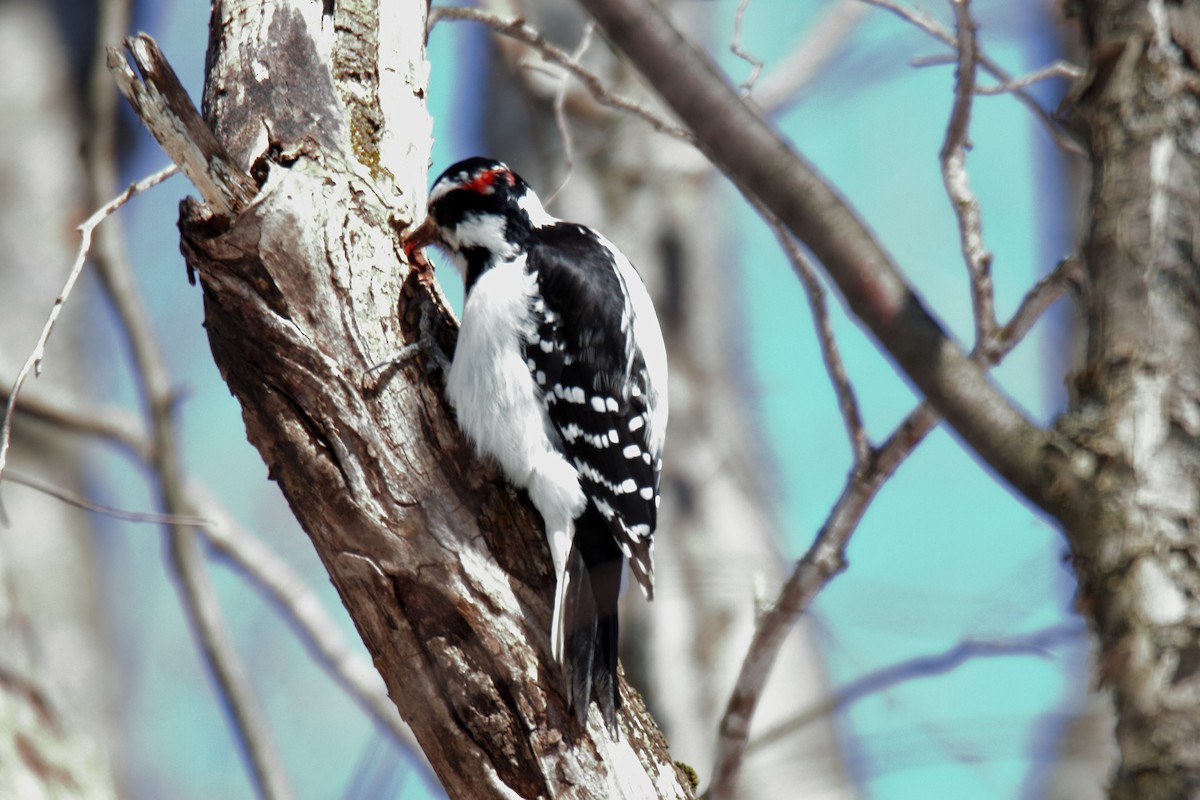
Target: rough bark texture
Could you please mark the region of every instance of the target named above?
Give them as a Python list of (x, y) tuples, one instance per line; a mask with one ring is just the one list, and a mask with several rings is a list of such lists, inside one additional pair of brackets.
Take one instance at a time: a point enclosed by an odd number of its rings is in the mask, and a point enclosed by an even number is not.
[(256, 201), (232, 218), (210, 216), (197, 202), (184, 203), (181, 224), (185, 257), (200, 277), (213, 356), (242, 408), (247, 431), (317, 549), (403, 715), (451, 797), (689, 797), (691, 792), (637, 695), (625, 689), (620, 741), (612, 742), (595, 712), (585, 731), (568, 715), (547, 641), (553, 580), (539, 521), (528, 505), (471, 454), (442, 402), (439, 375), (426, 379), (427, 354), (374, 371), (425, 329), (446, 348), (454, 335), (437, 297), (404, 268), (395, 229), (411, 222), (424, 197), (431, 129), (425, 109), (424, 1), (337, 3), (333, 18), (321, 17), (321, 3), (215, 2), (204, 105), (205, 117), (234, 161), (262, 182)]
[(1091, 224), (1084, 247), (1088, 281), (1085, 304), (1089, 332), (1086, 364), (1075, 379), (1070, 434), (1096, 456), (1094, 512), (1066, 526), (1076, 561), (1084, 609), (1093, 619), (1100, 641), (1100, 680), (1113, 687), (1121, 761), (1109, 794), (1119, 800), (1200, 797), (1200, 537), (1200, 296), (1197, 291), (1200, 263), (1200, 146), (1197, 141), (1200, 46), (1200, 3), (1111, 0), (1079, 4), (1090, 54), (1089, 74), (1074, 98), (1074, 117), (1089, 142), (1092, 157)]

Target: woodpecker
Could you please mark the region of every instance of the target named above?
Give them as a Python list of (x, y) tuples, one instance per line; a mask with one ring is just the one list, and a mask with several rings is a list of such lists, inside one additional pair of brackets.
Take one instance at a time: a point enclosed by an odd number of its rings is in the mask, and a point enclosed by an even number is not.
[(553, 218), (523, 179), (500, 161), (476, 157), (453, 164), (432, 185), (425, 222), (405, 237), (403, 248), (411, 261), (417, 250), (432, 243), (445, 252), (464, 275), (465, 299), (458, 341), (446, 379), (446, 395), (460, 426), (479, 454), (496, 461), (511, 484), (525, 489), (542, 518), (557, 577), (550, 636), (551, 651), (561, 670), (568, 704), (582, 723), (594, 698), (613, 737), (617, 737), (616, 714), (621, 705), (617, 678), (618, 600), (625, 563), (648, 600), (654, 599), (653, 533), (656, 527), (664, 440), (668, 414), (666, 352), (660, 327), (645, 284), (627, 258), (595, 229)]

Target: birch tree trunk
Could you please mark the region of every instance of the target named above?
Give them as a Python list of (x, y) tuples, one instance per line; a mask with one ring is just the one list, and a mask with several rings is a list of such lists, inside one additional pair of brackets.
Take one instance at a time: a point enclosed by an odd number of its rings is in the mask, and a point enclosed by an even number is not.
[[(169, 89), (170, 76), (144, 39), (129, 45), (148, 87), (130, 90), (140, 111), (173, 156), (180, 159), (207, 202), (184, 201), (180, 221), (185, 257), (203, 289), (207, 330), (215, 360), (241, 406), (249, 440), (257, 447), (322, 559), (394, 699), (450, 797), (691, 797), (692, 791), (637, 694), (625, 689), (619, 741), (612, 741), (596, 713), (585, 730), (568, 714), (547, 640), (554, 580), (539, 521), (523, 498), (472, 455), (444, 406), (430, 339), (449, 349), (454, 337), (437, 289), (430, 289), (404, 264), (396, 233), (420, 214), (429, 159), (430, 121), (423, 104), (428, 67), (424, 56), (425, 1), (313, 3), (230, 0), (214, 2), (204, 99), (205, 121), (215, 141)], [(419, 343), (423, 354), (400, 362), (389, 361), (401, 345)], [(154, 123), (160, 112), (182, 120), (174, 126)]]
[(1089, 52), (1089, 74), (1074, 97), (1074, 115), (1092, 153), (1091, 222), (1083, 248), (1087, 272), (1085, 304), (1088, 332), (1086, 363), (1074, 380), (1068, 430), (1097, 460), (1093, 513), (1067, 526), (1080, 583), (1080, 599), (1099, 636), (1099, 681), (1113, 689), (1121, 761), (1109, 793), (1116, 800), (1200, 797), (1200, 551), (1200, 216), (1200, 152), (1195, 145), (1200, 119), (1194, 88), (1200, 80), (1200, 3), (1105, 1), (1078, 4)]

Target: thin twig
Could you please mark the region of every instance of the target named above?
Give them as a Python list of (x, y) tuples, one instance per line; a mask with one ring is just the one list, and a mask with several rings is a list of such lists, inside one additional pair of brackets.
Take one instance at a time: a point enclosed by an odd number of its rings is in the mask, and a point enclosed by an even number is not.
[(941, 153), (944, 160), (951, 151), (966, 151), (972, 101), (975, 85), (977, 54), (976, 28), (969, 9), (969, 0), (950, 0), (956, 16), (956, 39), (957, 67), (954, 101)]
[(1072, 256), (1062, 260), (1050, 274), (1043, 278), (1029, 290), (1007, 324), (999, 330), (996, 337), (1004, 347), (1010, 342), (1019, 342), (1026, 336), (1038, 319), (1064, 294), (1068, 287), (1082, 285), (1082, 265), (1077, 257)]
[[(96, 437), (115, 445), (143, 463), (150, 458), (148, 440), (138, 420), (125, 410), (113, 407), (87, 410), (72, 407), (72, 403), (63, 398), (44, 394), (39, 390), (36, 394), (24, 393), (16, 409), (17, 421), (35, 420), (65, 431)], [(0, 391), (0, 399), (6, 399), (7, 395)]]
[[(564, 177), (544, 201), (548, 207), (565, 187), (572, 176), (574, 167), (574, 147), (566, 111), (567, 90), (571, 73), (563, 69), (555, 95), (553, 106), (554, 119), (563, 145), (565, 168)], [(590, 46), (595, 30), (595, 21), (589, 19), (585, 25), (579, 44), (571, 54), (571, 60), (578, 65)]]
[[(145, 80), (136, 79), (123, 56), (102, 42), (93, 69), (92, 87), (103, 95), (93, 99), (93, 127), (103, 130), (115, 124), (116, 102), (97, 73), (112, 71), (123, 92), (176, 163), (185, 165), (184, 171), (216, 212), (233, 214), (246, 205), (256, 189), (249, 177), (236, 168), (191, 104), (174, 73), (150, 37), (142, 35), (125, 41)], [(169, 527), (166, 531), (169, 561), (187, 618), (226, 711), (258, 795), (272, 800), (292, 797), (280, 757), (254, 693), (228, 634), (217, 595), (206, 571), (203, 554), (194, 527)], [(170, 376), (147, 312), (138, 295), (118, 229), (105, 239), (104, 251), (95, 258), (97, 274), (131, 348), (135, 365), (134, 375), (146, 409), (151, 443), (151, 466), (156, 479), (160, 505), (167, 514), (182, 515), (192, 513), (184, 488), (183, 471), (175, 430), (175, 398)], [(110, 139), (105, 150), (93, 146), (88, 153), (89, 180), (93, 194), (105, 192), (107, 179), (115, 172), (116, 154)]]
[(1064, 78), (1072, 80), (1077, 80), (1083, 77), (1085, 73), (1080, 67), (1063, 60), (1059, 60), (1047, 66), (1013, 79), (1001, 82), (993, 86), (976, 86), (975, 92), (980, 95), (994, 95), (1017, 92), (1041, 81), (1053, 78)]
[(735, 12), (732, 38), (730, 44), (730, 51), (736, 56), (751, 65), (751, 73), (739, 87), (743, 96), (749, 96), (763, 68), (763, 62), (744, 49), (741, 44), (742, 30), (745, 13), (751, 0), (741, 0)]
[(180, 515), (133, 511), (122, 509), (92, 501), (77, 493), (31, 475), (26, 474), (10, 468), (5, 476), (12, 482), (40, 492), (77, 508), (127, 522), (157, 524), (171, 526), (203, 526), (209, 524), (209, 520), (196, 515)]
[(129, 185), (125, 190), (102, 206), (77, 228), (81, 234), (81, 240), (76, 259), (62, 289), (56, 298), (37, 342), (18, 374), (8, 394), (3, 419), (0, 423), (0, 481), (2, 481), (11, 439), (11, 426), (17, 400), (23, 386), (30, 373), (40, 374), (46, 346), (64, 306), (69, 298), (88, 258), (94, 232), (97, 226), (134, 196), (155, 186), (176, 173), (176, 167), (171, 165)]
[(410, 728), (403, 722), (373, 666), (348, 644), (337, 623), (326, 610), (324, 605), (303, 579), (273, 550), (239, 524), (201, 484), (188, 480), (187, 489), (189, 504), (213, 522), (202, 529), (202, 534), (215, 551), (223, 555), (253, 588), (257, 589), (284, 618), (318, 665), (385, 730), (401, 745), (420, 758), (423, 754)]
[(915, 68), (922, 68), (952, 65), (956, 65), (959, 59), (957, 53), (940, 53), (928, 55), (916, 56), (909, 59), (908, 64)]
[(992, 277), (990, 273), (992, 258), (983, 241), (980, 203), (971, 188), (966, 167), (970, 118), (975, 91), (975, 81), (978, 50), (975, 25), (970, 15), (969, 0), (951, 0), (955, 12), (958, 41), (958, 67), (956, 73), (954, 101), (940, 157), (942, 179), (956, 217), (962, 254), (969, 274), (975, 332), (975, 347), (985, 352), (992, 347), (996, 326)]
[(790, 232), (765, 208), (759, 207), (759, 212), (773, 229), (776, 238), (804, 287), (811, 311), (826, 371), (833, 386), (844, 425), (852, 447), (855, 469), (865, 464), (871, 456), (871, 446), (863, 423), (857, 398), (844, 366), (829, 317), (825, 290), (808, 260)]
[[(1079, 67), (1064, 60), (1059, 60), (1047, 66), (1018, 77), (990, 86), (975, 85), (975, 93), (979, 95), (996, 95), (1016, 92), (1044, 80), (1058, 77), (1076, 80), (1084, 76), (1085, 71)], [(918, 68), (956, 64), (959, 60), (957, 54), (938, 54), (911, 58), (909, 64)]]
[(689, 131), (664, 120), (636, 102), (612, 92), (597, 75), (574, 62), (571, 55), (551, 43), (538, 31), (532, 28), (521, 17), (505, 18), (470, 8), (459, 6), (434, 6), (430, 12), (428, 25), (430, 29), (443, 19), (457, 21), (468, 21), (482, 24), (497, 33), (508, 37), (532, 47), (549, 60), (561, 66), (576, 76), (597, 102), (606, 106), (631, 113), (647, 122), (657, 131), (694, 143), (694, 138)]
[[(951, 48), (957, 48), (957, 37), (928, 13), (907, 7), (896, 0), (860, 0), (865, 3), (891, 12), (895, 14)], [(1065, 151), (1080, 156), (1085, 155), (1085, 151), (1024, 88), (1012, 89), (1012, 94), (1023, 104), (1033, 112), (1058, 145)], [(1013, 80), (1013, 76), (985, 54), (978, 53), (977, 64), (1003, 84)]]
[[(249, 585), (264, 596), (313, 655), (315, 660), (397, 743), (418, 755), (423, 755), (409, 728), (402, 722), (371, 664), (346, 643), (339, 627), (301, 577), (273, 550), (239, 525), (203, 485), (192, 479), (186, 479), (188, 506), (198, 513), (180, 516), (125, 511), (98, 504), (57, 487), (18, 474), (10, 469), (7, 474), (14, 482), (32, 486), (80, 508), (131, 521), (192, 525), (215, 551), (225, 557)], [(58, 399), (24, 396), (17, 412), (70, 432), (92, 436), (120, 446), (148, 467), (153, 457), (150, 436), (135, 420), (122, 418), (124, 412), (114, 409), (87, 413), (71, 408), (68, 402)]]
[(978, 659), (1026, 656), (1047, 657), (1051, 649), (1086, 636), (1086, 628), (1073, 622), (1053, 626), (1025, 635), (989, 640), (966, 639), (941, 652), (919, 656), (889, 665), (861, 676), (840, 688), (828, 698), (765, 731), (747, 745), (747, 755), (752, 754), (784, 739), (814, 722), (870, 696), (910, 681), (946, 674), (971, 661)]

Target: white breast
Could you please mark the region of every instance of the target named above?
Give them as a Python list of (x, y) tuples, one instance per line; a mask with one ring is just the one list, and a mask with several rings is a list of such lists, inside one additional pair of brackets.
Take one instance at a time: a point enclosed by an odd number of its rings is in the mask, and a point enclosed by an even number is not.
[(496, 459), (511, 483), (526, 489), (542, 516), (558, 574), (562, 574), (572, 538), (573, 522), (587, 504), (575, 468), (564, 459), (558, 448), (559, 441), (524, 356), (525, 345), (536, 332), (530, 313), (532, 295), (536, 290), (536, 276), (526, 274), (524, 256), (485, 270), (467, 296), (455, 355), (447, 377), (446, 395), (457, 415), (459, 425), (481, 454)]

